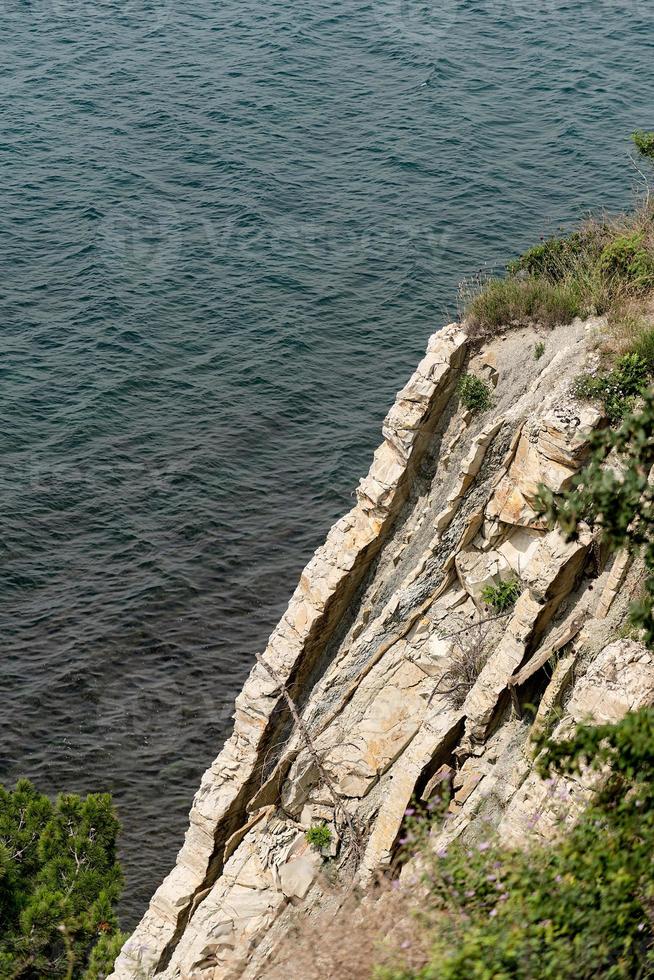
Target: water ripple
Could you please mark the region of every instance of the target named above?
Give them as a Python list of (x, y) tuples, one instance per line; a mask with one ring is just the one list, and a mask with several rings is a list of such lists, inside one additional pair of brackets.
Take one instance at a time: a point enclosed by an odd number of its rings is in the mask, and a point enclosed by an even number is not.
[(229, 731), (233, 697), (286, 601), (303, 563), (344, 508), (379, 436), (380, 419), (435, 328), (455, 313), (457, 281), (484, 266), (495, 267), (528, 242), (594, 207), (623, 207), (631, 192), (625, 137), (633, 128), (652, 124), (653, 42), (651, 3), (589, 0), (514, 3), (510, 0), (338, 0), (327, 9), (318, 3), (146, 0), (40, 0), (29, 4), (8, 0), (0, 11), (4, 48), (0, 283), (2, 310), (0, 516), (0, 611), (3, 642), (0, 779), (29, 775), (45, 790), (112, 790), (124, 824), (122, 846), (128, 881), (124, 915), (132, 924), (174, 857), (200, 775)]

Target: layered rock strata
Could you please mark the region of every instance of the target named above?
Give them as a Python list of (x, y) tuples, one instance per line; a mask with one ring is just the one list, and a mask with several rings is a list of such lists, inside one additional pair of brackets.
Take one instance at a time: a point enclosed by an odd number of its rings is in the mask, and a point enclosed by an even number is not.
[[(479, 836), (491, 827), (518, 844), (550, 832), (587, 800), (591, 785), (582, 779), (546, 784), (534, 774), (531, 734), (548, 729), (563, 736), (582, 718), (612, 719), (654, 698), (654, 660), (636, 641), (616, 641), (616, 632), (640, 570), (626, 558), (602, 556), (591, 528), (583, 528), (576, 542), (566, 542), (537, 515), (538, 485), (565, 490), (588, 457), (591, 435), (604, 421), (597, 409), (575, 402), (569, 387), (587, 358), (589, 325), (579, 322), (547, 334), (547, 355), (536, 362), (531, 353), (534, 331), (511, 331), (474, 353), (456, 323), (431, 337), (425, 358), (398, 397), (383, 426), (384, 440), (358, 489), (356, 506), (332, 530), (305, 570), (286, 611), (236, 702), (234, 733), (204, 777), (191, 811), (190, 826), (178, 859), (116, 963), (114, 978), (262, 978), (272, 953), (296, 917), (320, 906), (325, 869), (336, 881), (366, 883), (392, 860), (411, 798), (430, 799), (444, 777), (452, 780), (454, 795), (440, 845), (459, 835)], [(456, 380), (465, 369), (494, 385), (494, 406), (481, 417), (471, 416), (457, 401)], [(493, 615), (483, 601), (484, 589), (504, 581), (518, 582), (518, 602), (503, 615)], [(306, 841), (306, 830), (317, 823), (330, 828), (330, 843), (319, 852)]]

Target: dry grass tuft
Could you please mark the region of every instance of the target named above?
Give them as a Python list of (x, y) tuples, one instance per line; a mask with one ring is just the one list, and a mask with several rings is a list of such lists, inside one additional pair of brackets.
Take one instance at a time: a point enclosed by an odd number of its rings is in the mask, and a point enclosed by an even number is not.
[(488, 659), (488, 628), (480, 623), (473, 628), (458, 645), (453, 654), (451, 662), (439, 680), (437, 692), (451, 708), (457, 709), (461, 708), (468, 694), (472, 690)]

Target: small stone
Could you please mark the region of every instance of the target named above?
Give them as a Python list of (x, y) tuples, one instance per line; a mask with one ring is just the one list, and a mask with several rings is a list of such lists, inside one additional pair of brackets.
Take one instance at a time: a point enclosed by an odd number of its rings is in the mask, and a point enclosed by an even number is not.
[(317, 872), (316, 862), (307, 857), (300, 857), (292, 860), (280, 868), (279, 872), (282, 891), (285, 897), (302, 899), (306, 897)]

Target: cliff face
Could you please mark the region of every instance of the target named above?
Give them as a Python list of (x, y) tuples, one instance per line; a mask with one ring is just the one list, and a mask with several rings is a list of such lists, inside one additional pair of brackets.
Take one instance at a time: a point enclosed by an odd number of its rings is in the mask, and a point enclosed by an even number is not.
[[(520, 844), (529, 836), (549, 836), (587, 800), (590, 787), (582, 778), (543, 783), (534, 772), (530, 738), (536, 728), (564, 736), (579, 719), (613, 720), (654, 699), (654, 657), (634, 641), (615, 639), (628, 602), (639, 584), (639, 568), (623, 555), (605, 555), (588, 528), (571, 543), (546, 527), (533, 508), (539, 483), (563, 490), (588, 457), (590, 434), (604, 422), (597, 409), (574, 402), (570, 381), (586, 365), (594, 324), (576, 323), (547, 333), (545, 356), (533, 358), (534, 330), (509, 331), (475, 352), (456, 323), (430, 338), (427, 354), (391, 409), (369, 475), (358, 485), (356, 506), (332, 528), (326, 541), (307, 566), (286, 611), (237, 700), (234, 733), (204, 777), (193, 804), (188, 832), (178, 859), (116, 963), (114, 978), (261, 978), (268, 958), (295, 918), (321, 902), (320, 867), (327, 858), (336, 879), (365, 885), (392, 857), (411, 798), (428, 800), (445, 778), (455, 790), (442, 842), (495, 825), (504, 839)], [(494, 387), (494, 407), (477, 417), (462, 409), (454, 389), (463, 370), (483, 378)], [(504, 615), (493, 614), (481, 600), (485, 585), (518, 581), (520, 598)], [(332, 829), (332, 843), (322, 855), (306, 843), (305, 829), (323, 821)]]

